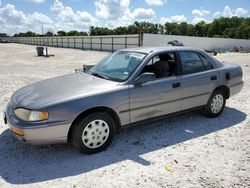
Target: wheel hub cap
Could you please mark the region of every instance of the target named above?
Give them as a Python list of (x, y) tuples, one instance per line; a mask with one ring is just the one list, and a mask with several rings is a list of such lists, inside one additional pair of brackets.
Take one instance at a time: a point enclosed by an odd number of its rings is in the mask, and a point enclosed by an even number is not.
[(82, 140), (85, 146), (92, 149), (95, 148), (97, 148), (103, 145), (106, 141), (109, 135), (109, 127), (107, 123), (105, 121), (101, 120), (93, 120), (95, 121), (91, 121), (84, 129), (82, 135)]
[(224, 101), (223, 96), (221, 94), (217, 94), (217, 96), (216, 94), (212, 100), (211, 105), (210, 109), (211, 108), (212, 113), (215, 113), (213, 114), (217, 113), (222, 109)]

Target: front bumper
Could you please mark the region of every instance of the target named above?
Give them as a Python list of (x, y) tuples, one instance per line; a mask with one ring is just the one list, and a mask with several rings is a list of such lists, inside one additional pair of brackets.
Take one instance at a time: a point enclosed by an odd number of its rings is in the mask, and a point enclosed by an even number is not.
[(47, 121), (43, 122), (25, 122), (20, 120), (15, 116), (14, 111), (12, 107), (9, 102), (6, 108), (6, 112), (4, 112), (4, 121), (10, 128), (15, 137), (22, 142), (37, 145), (47, 144), (62, 143), (66, 143), (67, 141), (67, 136), (70, 125), (68, 124), (64, 124), (56, 125), (48, 124)]

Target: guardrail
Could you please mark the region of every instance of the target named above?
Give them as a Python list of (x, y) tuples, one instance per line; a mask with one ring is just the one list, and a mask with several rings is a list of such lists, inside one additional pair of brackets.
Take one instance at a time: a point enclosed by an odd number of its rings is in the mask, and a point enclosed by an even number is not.
[(39, 45), (46, 46), (44, 45), (55, 47), (68, 48), (72, 48), (86, 50), (110, 51), (114, 52), (113, 51), (124, 48), (139, 47), (143, 45), (143, 35), (141, 34), (137, 34), (133, 35), (120, 35), (98, 36), (72, 36), (60, 37), (56, 36), (50, 37), (12, 37), (4, 38), (4, 40), (6, 40), (10, 42), (23, 44), (34, 45)]

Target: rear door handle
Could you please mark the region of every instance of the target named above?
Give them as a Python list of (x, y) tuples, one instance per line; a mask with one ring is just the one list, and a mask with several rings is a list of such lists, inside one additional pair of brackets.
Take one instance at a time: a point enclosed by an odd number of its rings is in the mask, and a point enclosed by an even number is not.
[(181, 84), (179, 83), (173, 83), (172, 86), (174, 88), (180, 87)]
[(217, 80), (217, 76), (211, 76), (210, 79), (213, 80)]

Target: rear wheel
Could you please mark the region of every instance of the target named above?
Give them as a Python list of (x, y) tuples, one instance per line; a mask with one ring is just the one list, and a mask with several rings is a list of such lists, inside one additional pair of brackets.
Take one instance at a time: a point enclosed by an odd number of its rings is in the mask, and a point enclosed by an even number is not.
[(224, 92), (221, 90), (217, 90), (213, 92), (210, 97), (207, 104), (206, 104), (204, 112), (207, 117), (217, 117), (223, 112), (225, 105), (226, 101), (225, 92)]
[(105, 150), (112, 142), (113, 138), (115, 134), (115, 123), (113, 119), (106, 113), (102, 113), (98, 112), (99, 113), (94, 113), (87, 116), (75, 123), (72, 132), (72, 142), (75, 148), (82, 153), (90, 154), (92, 153), (96, 153)]

